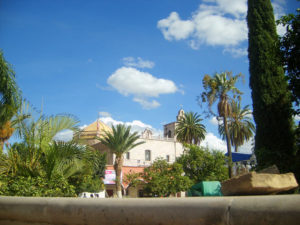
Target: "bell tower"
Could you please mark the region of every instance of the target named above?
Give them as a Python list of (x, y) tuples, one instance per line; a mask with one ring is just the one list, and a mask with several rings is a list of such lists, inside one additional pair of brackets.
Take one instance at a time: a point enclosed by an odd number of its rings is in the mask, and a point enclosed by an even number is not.
[(176, 117), (176, 122), (172, 122), (164, 125), (164, 138), (172, 138), (176, 139), (175, 131), (176, 129), (177, 122), (182, 119), (185, 115), (184, 110), (181, 108), (178, 112), (177, 116)]
[(176, 116), (177, 122), (183, 118), (184, 118), (185, 114), (184, 110), (181, 108), (178, 113), (177, 118)]

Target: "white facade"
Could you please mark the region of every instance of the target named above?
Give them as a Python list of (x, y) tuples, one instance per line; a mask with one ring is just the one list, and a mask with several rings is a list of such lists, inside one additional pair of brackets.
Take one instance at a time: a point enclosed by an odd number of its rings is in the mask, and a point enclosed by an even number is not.
[[(160, 139), (150, 138), (141, 138), (137, 141), (144, 141), (145, 143), (137, 146), (129, 151), (129, 154), (124, 153), (124, 166), (148, 166), (153, 163), (154, 160), (158, 158), (162, 158), (166, 160), (171, 163), (175, 162), (176, 158), (183, 154), (184, 149), (181, 143), (174, 141), (174, 139), (170, 139), (164, 138)], [(150, 158), (148, 157), (150, 152)]]
[[(152, 131), (148, 129), (144, 130), (141, 135), (137, 142), (143, 141), (144, 143), (135, 147), (128, 152), (124, 154), (124, 166), (143, 167), (151, 165), (157, 158), (161, 158), (171, 163), (175, 162), (176, 158), (183, 154), (184, 149), (182, 144), (176, 141), (175, 131), (178, 120), (184, 116), (184, 110), (180, 109), (176, 118), (177, 121), (164, 125), (164, 136), (154, 137), (152, 135)], [(80, 138), (85, 139), (89, 145), (102, 152), (107, 152), (107, 165), (114, 165), (115, 156), (110, 150), (99, 142), (95, 137), (103, 135), (105, 131), (109, 133), (110, 128), (100, 121), (97, 121), (90, 125), (85, 128), (82, 133)]]

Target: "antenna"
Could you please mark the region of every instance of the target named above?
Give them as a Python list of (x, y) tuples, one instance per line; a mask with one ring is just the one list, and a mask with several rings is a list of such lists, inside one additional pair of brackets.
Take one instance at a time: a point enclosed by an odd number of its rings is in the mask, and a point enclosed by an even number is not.
[(99, 124), (100, 112), (98, 112), (97, 125), (97, 135), (99, 131)]

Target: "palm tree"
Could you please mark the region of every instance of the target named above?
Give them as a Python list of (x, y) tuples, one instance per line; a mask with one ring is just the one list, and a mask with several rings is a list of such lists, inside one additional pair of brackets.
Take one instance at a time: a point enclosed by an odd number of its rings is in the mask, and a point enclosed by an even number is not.
[(204, 140), (206, 131), (204, 125), (200, 123), (202, 120), (198, 114), (196, 113), (191, 112), (187, 112), (178, 122), (175, 131), (176, 136), (177, 140), (183, 143), (192, 144), (199, 144), (201, 140)]
[(122, 198), (121, 183), (121, 174), (123, 163), (123, 154), (127, 152), (133, 148), (139, 145), (144, 143), (143, 141), (139, 142), (135, 142), (139, 139), (139, 136), (137, 132), (134, 132), (132, 135), (130, 132), (131, 128), (130, 126), (126, 127), (126, 126), (122, 124), (118, 124), (116, 127), (112, 125), (112, 132), (105, 131), (105, 136), (103, 137), (97, 138), (101, 143), (110, 149), (112, 153), (113, 153), (117, 156), (116, 157), (114, 165), (114, 169), (116, 173), (116, 186), (117, 194), (118, 198)]
[(208, 102), (209, 110), (211, 114), (215, 115), (212, 110), (212, 105), (218, 100), (217, 110), (218, 108), (218, 115), (223, 118), (224, 130), (226, 136), (227, 148), (229, 159), (228, 167), (229, 171), (229, 177), (232, 178), (232, 155), (231, 150), (230, 135), (228, 129), (227, 119), (231, 114), (231, 110), (232, 112), (230, 101), (233, 99), (229, 96), (229, 92), (233, 92), (231, 93), (234, 94), (234, 98), (236, 97), (240, 98), (242, 93), (235, 87), (236, 81), (237, 83), (238, 78), (242, 76), (242, 74), (238, 74), (233, 76), (231, 72), (223, 72), (219, 74), (217, 73), (212, 77), (209, 75), (205, 75), (203, 79), (204, 92), (201, 93), (202, 102)]
[[(17, 143), (12, 146), (8, 151), (7, 156), (3, 156), (3, 159), (10, 163), (6, 164), (0, 165), (0, 167), (4, 166), (11, 166), (8, 164), (13, 164), (12, 168), (14, 168), (19, 171), (23, 171), (21, 173), (26, 176), (38, 176), (43, 169), (41, 166), (43, 158), (50, 150), (53, 144), (53, 140), (56, 134), (64, 130), (69, 129), (77, 131), (77, 125), (78, 121), (74, 117), (67, 115), (56, 115), (58, 116), (44, 117), (40, 116), (36, 121), (33, 117), (25, 119), (16, 124), (15, 129), (18, 136), (22, 141), (21, 143)], [(5, 169), (2, 171), (9, 171), (9, 169)]]
[(0, 127), (2, 138), (1, 150), (2, 150), (2, 146), (5, 140), (10, 137), (13, 132), (10, 121), (13, 116), (17, 111), (21, 104), (20, 97), (21, 94), (16, 83), (15, 78), (15, 73), (11, 67), (6, 61), (3, 56), (2, 50), (0, 52)]
[[(47, 155), (51, 156), (50, 152), (52, 151), (54, 146), (57, 148), (62, 147), (58, 144), (53, 144), (53, 140), (56, 134), (63, 130), (68, 129), (72, 130), (77, 131), (77, 125), (78, 121), (74, 117), (67, 115), (56, 115), (58, 116), (44, 117), (40, 117), (35, 121), (33, 117), (22, 120), (16, 124), (15, 129), (18, 136), (22, 139), (22, 143), (16, 143), (8, 149), (8, 154), (2, 157), (4, 161), (0, 166), (3, 172), (16, 171), (11, 173), (15, 175), (21, 174), (25, 176), (31, 176), (33, 177), (41, 174), (44, 169), (42, 168), (42, 164), (45, 163), (44, 159)], [(63, 146), (66, 148), (68, 146)]]
[(41, 116), (36, 120), (32, 117), (29, 121), (29, 119), (24, 120), (19, 122), (15, 128), (18, 136), (23, 139), (23, 143), (31, 148), (36, 149), (40, 148), (40, 149), (44, 150), (50, 146), (50, 144), (58, 133), (64, 130), (71, 130), (78, 133), (78, 125), (79, 121), (75, 117), (71, 115), (58, 115), (49, 117)]
[(0, 127), (0, 149), (3, 149), (4, 144), (13, 134), (15, 130), (15, 129), (18, 125), (18, 124), (26, 119), (31, 117), (31, 113), (28, 112), (29, 103), (25, 101), (24, 100), (16, 112), (15, 111), (11, 119), (7, 121), (1, 126)]
[(41, 159), (41, 164), (45, 173), (46, 177), (50, 180), (54, 178), (58, 175), (59, 176), (63, 176), (64, 178), (68, 178), (76, 173), (83, 171), (85, 165), (83, 160), (85, 155), (86, 147), (81, 145), (79, 145), (75, 142), (71, 141), (67, 142), (61, 141), (53, 141), (48, 148), (44, 153)]
[[(245, 106), (242, 110), (240, 102), (238, 104), (236, 101), (232, 101), (231, 104), (232, 113), (231, 114), (228, 118), (228, 127), (231, 143), (231, 145), (235, 147), (235, 152), (238, 152), (238, 147), (244, 144), (244, 142), (250, 140), (250, 139), (255, 131), (255, 127), (251, 120), (249, 116), (252, 115), (252, 114), (249, 108), (249, 105)], [(225, 125), (221, 124), (219, 126), (219, 132), (223, 139), (223, 140), (226, 138), (224, 126)]]

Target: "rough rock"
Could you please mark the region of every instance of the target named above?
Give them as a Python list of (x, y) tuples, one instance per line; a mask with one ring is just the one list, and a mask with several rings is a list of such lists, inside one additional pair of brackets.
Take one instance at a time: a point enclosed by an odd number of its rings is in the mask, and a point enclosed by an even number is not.
[(274, 166), (268, 167), (257, 172), (258, 173), (263, 173), (276, 174), (280, 174), (278, 167), (276, 165), (272, 165)]
[(253, 172), (239, 176), (233, 178), (222, 182), (222, 186), (221, 188), (223, 195), (258, 195), (273, 194), (284, 191), (287, 191), (298, 187), (298, 184), (293, 173), (280, 174), (276, 174), (260, 173)]

